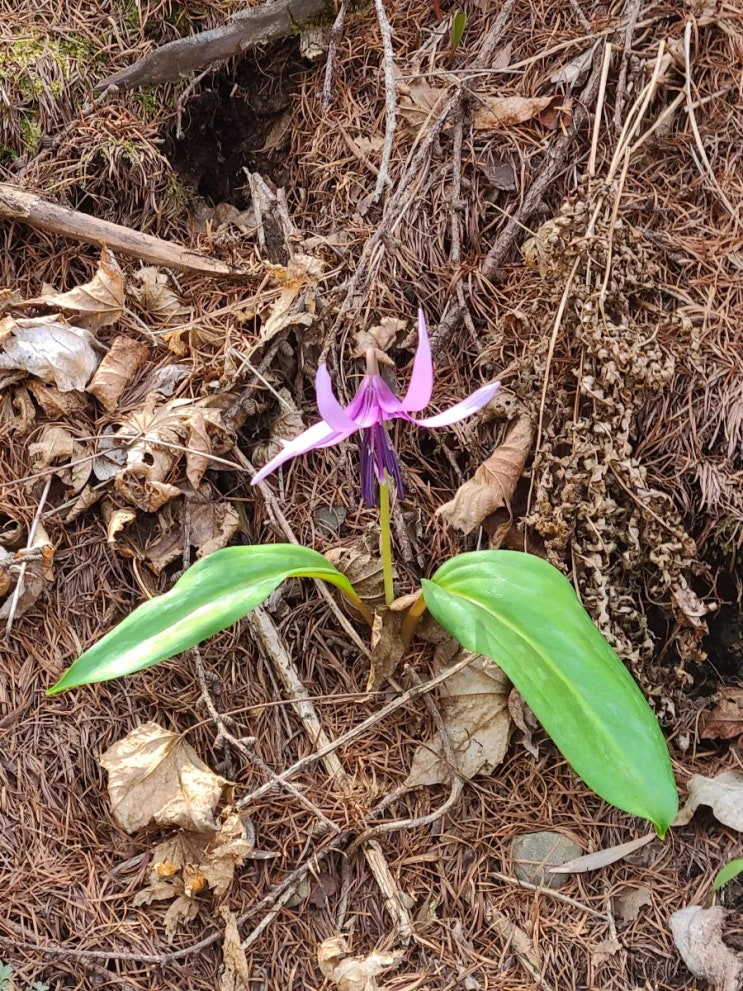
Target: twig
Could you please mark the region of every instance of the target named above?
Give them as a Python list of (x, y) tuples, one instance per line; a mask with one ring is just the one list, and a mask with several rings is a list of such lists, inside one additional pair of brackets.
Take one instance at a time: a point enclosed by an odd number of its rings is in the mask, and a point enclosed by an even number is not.
[(616, 135), (621, 132), (622, 115), (625, 99), (627, 76), (631, 52), (632, 39), (639, 16), (642, 0), (630, 0), (627, 9), (627, 22), (625, 27), (623, 48), (615, 98), (614, 119), (614, 129)]
[(216, 744), (223, 740), (236, 749), (248, 762), (259, 770), (268, 780), (272, 781), (294, 796), (299, 803), (321, 822), (325, 830), (338, 833), (342, 830), (331, 820), (304, 795), (299, 788), (290, 782), (278, 782), (276, 773), (257, 756), (250, 746), (251, 738), (238, 738), (231, 733), (227, 727), (225, 718), (217, 709), (208, 687), (206, 673), (199, 648), (193, 648), (191, 652), (196, 665), (203, 701), (211, 718), (218, 730)]
[(394, 55), (391, 37), (391, 27), (385, 11), (383, 0), (374, 0), (383, 47), (383, 57), (385, 81), (385, 134), (382, 158), (380, 165), (373, 199), (374, 203), (378, 202), (384, 190), (385, 185), (391, 185), (389, 170), (396, 127), (396, 95), (394, 65)]
[[(5, 631), (6, 637), (10, 635), (15, 615), (24, 586), (24, 577), (30, 560), (25, 560), (21, 563), (16, 584), (10, 604)], [(53, 477), (52, 474), (47, 479), (43, 490), (29, 531), (26, 550), (31, 550), (36, 532), (49, 491)]]
[(332, 81), (337, 52), (338, 44), (344, 25), (346, 10), (346, 0), (341, 0), (336, 17), (331, 29), (328, 41), (328, 49), (322, 96), (322, 108), (325, 113), (329, 109), (332, 97)]
[[(294, 707), (313, 746), (319, 745), (325, 767), (333, 782), (345, 796), (350, 796), (352, 789), (352, 781), (335, 752), (337, 748), (325, 733), (311, 698), (299, 676), (297, 669), (282, 642), (279, 633), (268, 614), (259, 606), (249, 614), (248, 621), (252, 631), (271, 660), (278, 675), (293, 702)], [(412, 933), (412, 920), (379, 844), (372, 840), (363, 844), (363, 853), (382, 893), (388, 910), (402, 939), (409, 938)]]
[[(402, 830), (427, 826), (441, 819), (458, 801), (463, 789), (463, 782), (459, 773), (449, 733), (441, 715), (430, 695), (425, 693), (423, 699), (436, 727), (440, 737), (443, 754), (451, 774), (452, 781), (450, 793), (445, 802), (431, 813), (419, 817), (402, 819), (378, 824), (359, 836), (346, 851), (348, 856), (362, 843), (370, 839)], [(422, 687), (422, 682), (412, 666), (408, 664), (404, 667), (408, 674), (418, 687)], [(372, 811), (377, 815), (392, 802), (387, 799)], [(393, 800), (397, 800), (407, 789), (397, 790)]]
[(490, 876), (505, 883), (551, 897), (563, 903), (576, 908), (606, 923), (606, 915), (556, 890), (513, 877), (496, 871), (491, 871)]
[[(430, 151), (451, 114), (461, 107), (464, 94), (460, 87), (451, 97), (439, 115), (428, 128), (420, 145), (386, 205), (384, 217), (374, 233), (367, 239), (355, 272), (347, 284), (344, 298), (339, 308), (337, 317), (319, 359), (324, 361), (333, 347), (336, 334), (357, 293), (371, 278), (371, 262), (377, 255), (377, 248), (392, 232), (401, 221), (407, 209), (408, 190), (414, 180), (420, 179)], [(492, 60), (517, 0), (505, 0), (485, 40), (477, 66), (484, 68)]]
[[(369, 729), (411, 701), (426, 694), (471, 663), (471, 657), (466, 657), (419, 686), (414, 686), (353, 728), (337, 738), (333, 742), (298, 761), (277, 776), (276, 783), (289, 779), (328, 753), (346, 745), (361, 736)], [(275, 788), (275, 782), (269, 782), (237, 801), (237, 808), (245, 808)]]
[(95, 88), (100, 89), (113, 85), (125, 90), (165, 82), (176, 82), (184, 77), (213, 63), (241, 54), (247, 49), (300, 32), (304, 25), (324, 15), (332, 16), (333, 6), (331, 0), (277, 0), (271, 3), (251, 8), (236, 15), (228, 24), (173, 41), (147, 54), (143, 58), (102, 81)]
[(236, 269), (217, 259), (200, 255), (184, 247), (139, 231), (46, 201), (37, 195), (7, 183), (0, 183), (0, 218), (23, 223), (35, 228), (91, 244), (105, 243), (112, 250), (161, 266), (210, 275), (243, 278), (253, 274)]
[(585, 15), (580, 7), (578, 0), (570, 0), (570, 4), (579, 22), (586, 33), (591, 33), (592, 28), (590, 22)]
[(740, 226), (741, 222), (737, 211), (730, 201), (721, 187), (714, 173), (702, 141), (701, 135), (699, 131), (693, 106), (691, 60), (690, 44), (693, 23), (691, 19), (686, 22), (684, 34), (684, 50), (686, 79), (684, 88), (689, 119), (698, 152), (703, 166), (700, 170), (702, 177), (706, 177), (722, 203), (735, 222), (736, 227)]

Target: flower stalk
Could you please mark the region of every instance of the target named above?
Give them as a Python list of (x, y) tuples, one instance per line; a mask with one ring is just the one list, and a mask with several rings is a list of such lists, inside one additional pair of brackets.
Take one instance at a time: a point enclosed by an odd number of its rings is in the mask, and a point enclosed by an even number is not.
[(380, 551), (383, 573), (385, 602), (388, 607), (394, 600), (395, 596), (394, 587), (390, 516), (390, 501), (389, 486), (386, 471), (383, 480), (379, 480), (379, 508), (380, 530)]

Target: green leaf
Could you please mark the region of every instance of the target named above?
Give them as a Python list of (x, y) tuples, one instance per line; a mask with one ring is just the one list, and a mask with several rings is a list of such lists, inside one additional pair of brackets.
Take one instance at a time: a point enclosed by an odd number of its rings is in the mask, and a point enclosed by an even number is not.
[(713, 890), (716, 891), (723, 887), (743, 872), (743, 859), (734, 859), (727, 863), (716, 875), (713, 884)]
[(424, 600), (433, 617), (467, 649), (491, 657), (507, 674), (572, 767), (599, 796), (624, 811), (651, 820), (662, 837), (675, 816), (679, 800), (667, 748), (661, 729), (637, 684), (586, 613), (567, 578), (539, 557), (512, 551), (482, 551), (459, 555), (443, 565), (423, 587)]
[(212, 553), (188, 569), (170, 591), (143, 604), (76, 660), (58, 682), (46, 694), (53, 695), (70, 688), (123, 676), (151, 666), (199, 643), (210, 636), (230, 626), (264, 601), (284, 580), (294, 577), (309, 577), (323, 579), (336, 585), (356, 603), (358, 598), (348, 579), (329, 563), (324, 556), (310, 549), (290, 544), (229, 547)]
[(462, 39), (467, 23), (467, 17), (464, 12), (458, 11), (453, 15), (450, 33), (450, 54), (454, 54)]

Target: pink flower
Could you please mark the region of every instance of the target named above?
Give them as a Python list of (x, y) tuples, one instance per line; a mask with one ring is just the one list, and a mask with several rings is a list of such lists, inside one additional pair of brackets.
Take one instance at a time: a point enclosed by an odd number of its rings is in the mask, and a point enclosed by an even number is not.
[(260, 482), (285, 462), (299, 455), (340, 443), (361, 430), (361, 467), (362, 497), (367, 504), (375, 505), (375, 482), (384, 480), (386, 472), (395, 481), (398, 493), (402, 496), (403, 490), (400, 468), (388, 436), (385, 421), (393, 419), (403, 419), (420, 427), (439, 428), (455, 423), (478, 411), (491, 400), (501, 383), (497, 382), (482, 387), (447, 411), (424, 419), (415, 419), (410, 414), (424, 409), (430, 401), (433, 389), (434, 375), (429, 338), (423, 312), (418, 310), (418, 346), (408, 389), (402, 401), (396, 396), (380, 376), (374, 350), (367, 351), (367, 371), (349, 405), (343, 408), (334, 395), (329, 374), (324, 364), (318, 368), (316, 379), (317, 406), (323, 419), (309, 428), (292, 440), (285, 443), (284, 449), (254, 476), (252, 484)]

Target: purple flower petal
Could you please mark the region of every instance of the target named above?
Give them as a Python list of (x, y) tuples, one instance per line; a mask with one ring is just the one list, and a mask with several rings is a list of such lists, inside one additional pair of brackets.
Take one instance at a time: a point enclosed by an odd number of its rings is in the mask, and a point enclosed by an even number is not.
[(424, 419), (418, 419), (408, 418), (416, 425), (429, 428), (436, 428), (450, 425), (468, 417), (482, 408), (492, 399), (501, 383), (497, 382), (481, 387), (467, 398), (441, 413)]
[(264, 479), (281, 465), (292, 458), (319, 448), (329, 447), (341, 442), (357, 429), (354, 424), (348, 432), (335, 430), (327, 423), (321, 421), (309, 428), (290, 441), (286, 441), (283, 450), (252, 477), (251, 484), (256, 484)]
[(401, 404), (402, 408), (408, 412), (416, 412), (425, 408), (430, 402), (433, 390), (434, 380), (434, 371), (428, 334), (423, 311), (419, 308), (418, 315), (418, 344), (414, 359), (413, 368), (408, 388)]
[(351, 419), (338, 401), (334, 394), (330, 377), (325, 364), (321, 364), (318, 368), (316, 378), (316, 398), (318, 409), (323, 419), (333, 430), (354, 432), (358, 428), (356, 423)]

